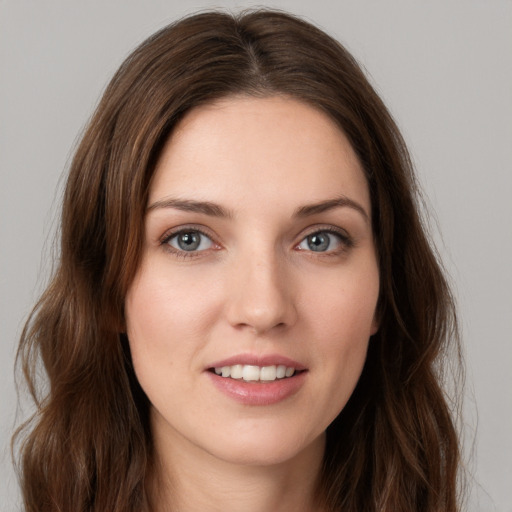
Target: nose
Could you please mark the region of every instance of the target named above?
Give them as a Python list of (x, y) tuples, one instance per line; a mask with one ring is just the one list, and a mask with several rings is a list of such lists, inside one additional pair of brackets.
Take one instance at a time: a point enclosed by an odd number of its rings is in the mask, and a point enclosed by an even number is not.
[(264, 334), (274, 329), (288, 327), (294, 324), (297, 318), (297, 313), (293, 290), (293, 281), (285, 270), (285, 266), (273, 253), (266, 256), (261, 255), (241, 259), (234, 266), (228, 292), (230, 296), (227, 307), (227, 315), (229, 323), (233, 326), (239, 328), (246, 328), (258, 334)]

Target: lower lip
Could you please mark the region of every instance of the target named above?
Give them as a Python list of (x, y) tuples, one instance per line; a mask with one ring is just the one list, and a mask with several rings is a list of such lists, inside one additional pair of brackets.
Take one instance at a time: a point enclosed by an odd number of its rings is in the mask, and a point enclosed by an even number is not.
[(212, 372), (207, 373), (218, 390), (238, 402), (245, 405), (257, 405), (262, 406), (276, 404), (290, 397), (298, 392), (305, 380), (307, 371), (303, 371), (291, 377), (267, 382), (253, 382), (222, 377)]

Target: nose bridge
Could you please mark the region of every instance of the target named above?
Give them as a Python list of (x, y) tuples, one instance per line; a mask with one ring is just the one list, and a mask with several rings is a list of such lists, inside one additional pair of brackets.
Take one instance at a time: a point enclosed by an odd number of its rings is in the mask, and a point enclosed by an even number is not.
[(248, 327), (259, 333), (265, 332), (277, 326), (291, 325), (295, 320), (296, 314), (291, 283), (288, 275), (284, 258), (275, 247), (269, 246), (263, 250), (261, 246), (257, 248), (248, 248), (237, 259), (233, 275), (230, 306), (229, 311), (229, 320), (232, 325)]

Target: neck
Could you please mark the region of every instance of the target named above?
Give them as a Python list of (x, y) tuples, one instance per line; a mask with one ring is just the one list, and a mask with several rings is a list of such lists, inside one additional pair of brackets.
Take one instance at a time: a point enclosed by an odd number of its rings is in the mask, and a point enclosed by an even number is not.
[(194, 446), (188, 446), (186, 450), (181, 445), (165, 446), (165, 440), (155, 440), (156, 461), (154, 474), (149, 483), (149, 493), (151, 505), (150, 512), (185, 512), (201, 510), (208, 510), (214, 512), (238, 512), (242, 509), (246, 512), (284, 512), (292, 510), (296, 512), (320, 512), (325, 509), (321, 507), (317, 494), (318, 483), (322, 464), (325, 439), (321, 436), (291, 460), (274, 464), (264, 465), (235, 464), (215, 457)]

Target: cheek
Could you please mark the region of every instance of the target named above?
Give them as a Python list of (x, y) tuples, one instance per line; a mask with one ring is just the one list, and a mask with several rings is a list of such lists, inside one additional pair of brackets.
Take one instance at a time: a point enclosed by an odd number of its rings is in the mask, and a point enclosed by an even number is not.
[(188, 272), (173, 272), (171, 275), (165, 265), (152, 264), (142, 268), (130, 287), (125, 302), (126, 328), (133, 362), (140, 381), (146, 373), (153, 379), (160, 373), (167, 378), (169, 373), (176, 374), (189, 369), (195, 353), (208, 342), (208, 333), (212, 324), (218, 316), (220, 300), (218, 288), (210, 279), (189, 279)]
[(346, 300), (339, 300), (334, 304), (338, 307), (330, 308), (318, 315), (318, 331), (321, 332), (319, 349), (322, 353), (321, 361), (323, 369), (330, 377), (335, 388), (345, 388), (351, 392), (360, 376), (365, 361), (369, 341), (372, 331), (374, 308), (369, 308), (367, 304), (358, 304), (354, 301), (350, 301), (347, 296)]
[(332, 420), (339, 413), (348, 400), (360, 377), (365, 361), (370, 337), (375, 331), (375, 317), (379, 291), (379, 280), (376, 265), (369, 265), (364, 272), (346, 273), (323, 283), (323, 287), (311, 288), (309, 292), (317, 294), (316, 299), (308, 301), (311, 334), (317, 342), (316, 353), (318, 366), (323, 376), (323, 383), (327, 392), (324, 396), (326, 401), (320, 405), (328, 410)]
[(140, 272), (130, 288), (126, 298), (125, 305), (127, 324), (144, 336), (144, 332), (151, 333), (166, 332), (168, 336), (175, 332), (185, 330), (190, 333), (194, 333), (194, 328), (199, 327), (198, 319), (205, 319), (214, 313), (219, 304), (218, 289), (211, 276), (191, 276), (189, 272), (169, 272), (165, 265), (150, 265), (147, 269)]
[(376, 310), (379, 293), (379, 276), (376, 264), (370, 259), (369, 263), (356, 271), (341, 271), (334, 275), (327, 276), (323, 281), (309, 282), (303, 303), (303, 310), (309, 312), (308, 314), (319, 330), (324, 333), (322, 339), (332, 343), (332, 348), (339, 347), (338, 341), (343, 340), (346, 345), (359, 345), (361, 339), (367, 340), (376, 331)]

